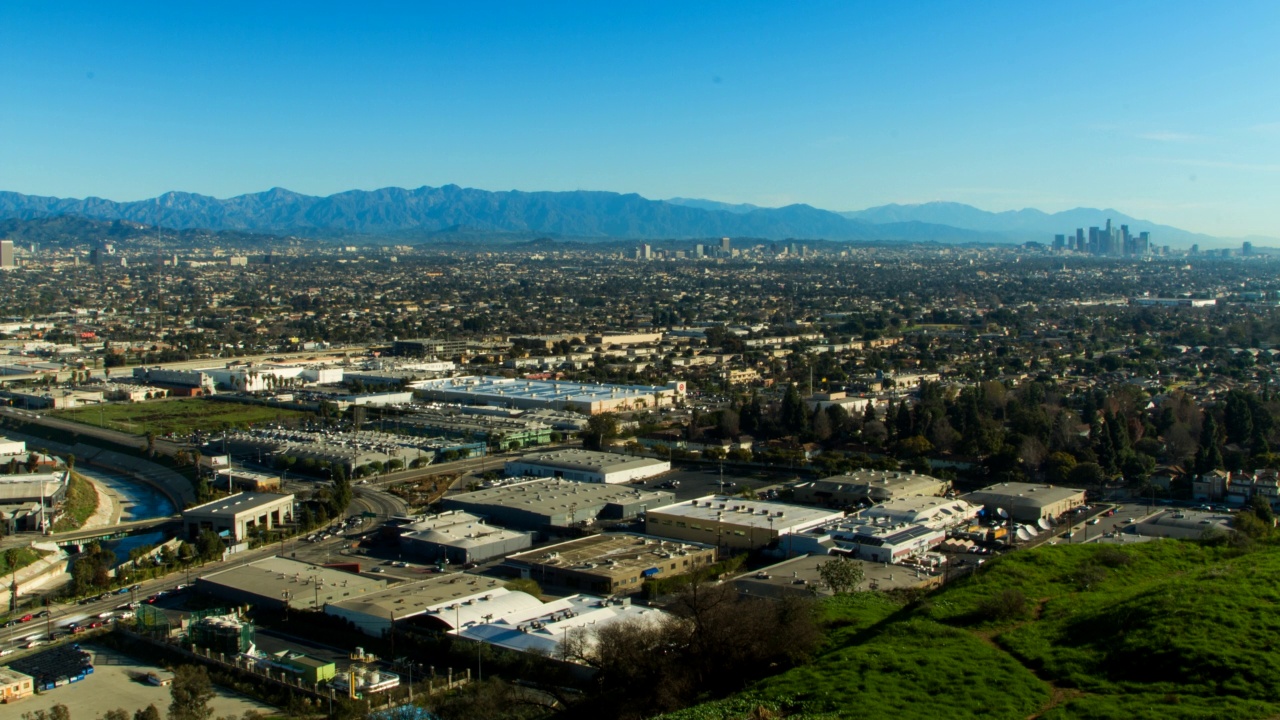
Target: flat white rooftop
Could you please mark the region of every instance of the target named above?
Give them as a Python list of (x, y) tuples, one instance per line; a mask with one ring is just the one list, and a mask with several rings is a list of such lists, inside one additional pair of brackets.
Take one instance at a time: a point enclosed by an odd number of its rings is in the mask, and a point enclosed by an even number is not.
[(422, 383), (419, 389), (426, 391), (445, 391), (465, 393), (497, 400), (517, 398), (522, 399), (532, 399), (549, 402), (566, 401), (587, 403), (613, 399), (640, 398), (662, 392), (671, 395), (674, 391), (669, 387), (638, 386), (605, 384), (589, 384), (561, 381), (544, 381), (506, 378), (495, 376), (465, 376), (433, 380)]
[(284, 501), (292, 503), (294, 496), (290, 494), (258, 493), (238, 493), (184, 510), (184, 515), (189, 514), (206, 516), (215, 514), (221, 516), (236, 515), (275, 505)]

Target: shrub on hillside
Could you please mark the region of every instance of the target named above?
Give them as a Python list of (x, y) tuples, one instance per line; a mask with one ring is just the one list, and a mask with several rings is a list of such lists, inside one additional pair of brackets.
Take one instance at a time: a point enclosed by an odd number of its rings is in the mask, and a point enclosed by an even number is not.
[(1005, 621), (1025, 617), (1028, 609), (1028, 600), (1023, 592), (1015, 588), (1005, 588), (994, 593), (979, 603), (977, 613), (980, 619), (988, 621)]

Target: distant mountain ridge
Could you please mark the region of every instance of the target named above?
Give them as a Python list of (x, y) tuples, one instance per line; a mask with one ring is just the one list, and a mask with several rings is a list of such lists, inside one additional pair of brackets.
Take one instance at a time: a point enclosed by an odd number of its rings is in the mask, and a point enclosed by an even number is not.
[(386, 188), (371, 191), (353, 190), (324, 197), (304, 195), (280, 188), (222, 199), (187, 192), (170, 192), (145, 201), (119, 202), (97, 198), (69, 199), (0, 192), (0, 219), (29, 219), (74, 216), (110, 221), (124, 221), (175, 229), (200, 229), (335, 239), (366, 236), (430, 242), (463, 228), (468, 235), (543, 235), (560, 238), (641, 240), (748, 237), (776, 240), (898, 241), (911, 242), (1051, 242), (1053, 233), (1071, 233), (1075, 227), (1104, 223), (1107, 216), (1136, 232), (1150, 230), (1156, 243), (1201, 241), (1206, 237), (1133, 219), (1118, 212), (1081, 209), (1050, 215), (1037, 210), (991, 213), (955, 203), (893, 205), (842, 214), (801, 204), (775, 208), (683, 198), (652, 200), (638, 195), (599, 191), (540, 192), (490, 191), (447, 185), (442, 187)]
[(1000, 212), (988, 212), (965, 204), (950, 202), (931, 202), (919, 204), (892, 204), (855, 211), (840, 212), (843, 217), (877, 224), (914, 221), (1003, 234), (1030, 239), (1051, 240), (1054, 234), (1073, 234), (1078, 227), (1087, 230), (1092, 226), (1103, 227), (1109, 218), (1113, 225), (1128, 225), (1133, 233), (1149, 231), (1157, 244), (1211, 242), (1218, 238), (1132, 217), (1114, 209), (1077, 208), (1056, 213), (1047, 213), (1034, 208)]

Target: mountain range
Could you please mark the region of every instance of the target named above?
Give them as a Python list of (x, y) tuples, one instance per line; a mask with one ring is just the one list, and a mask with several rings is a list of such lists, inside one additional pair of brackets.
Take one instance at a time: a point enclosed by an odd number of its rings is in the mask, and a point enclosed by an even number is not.
[(448, 185), (413, 189), (387, 188), (372, 191), (352, 190), (324, 197), (304, 195), (280, 188), (224, 199), (184, 192), (170, 192), (149, 200), (118, 202), (99, 198), (69, 199), (0, 192), (0, 219), (26, 220), (64, 216), (139, 223), (167, 228), (264, 233), (322, 239), (361, 237), (427, 242), (455, 235), (537, 235), (578, 239), (640, 240), (745, 237), (773, 240), (805, 240), (1008, 243), (1034, 240), (1050, 244), (1055, 233), (1073, 233), (1076, 228), (1126, 223), (1134, 234), (1148, 230), (1156, 244), (1221, 243), (1217, 239), (1130, 217), (1117, 211), (1082, 208), (1051, 214), (1033, 209), (994, 213), (958, 203), (938, 202), (913, 205), (888, 205), (850, 212), (834, 212), (800, 204), (772, 208), (684, 198), (653, 200), (637, 195), (598, 191), (541, 192), (489, 191)]

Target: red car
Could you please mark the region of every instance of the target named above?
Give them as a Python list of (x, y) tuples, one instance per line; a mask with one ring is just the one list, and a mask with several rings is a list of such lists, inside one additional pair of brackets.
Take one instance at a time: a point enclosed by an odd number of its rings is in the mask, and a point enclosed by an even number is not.
[(32, 620), (34, 616), (31, 614), (27, 614), (18, 620), (24, 623)]

